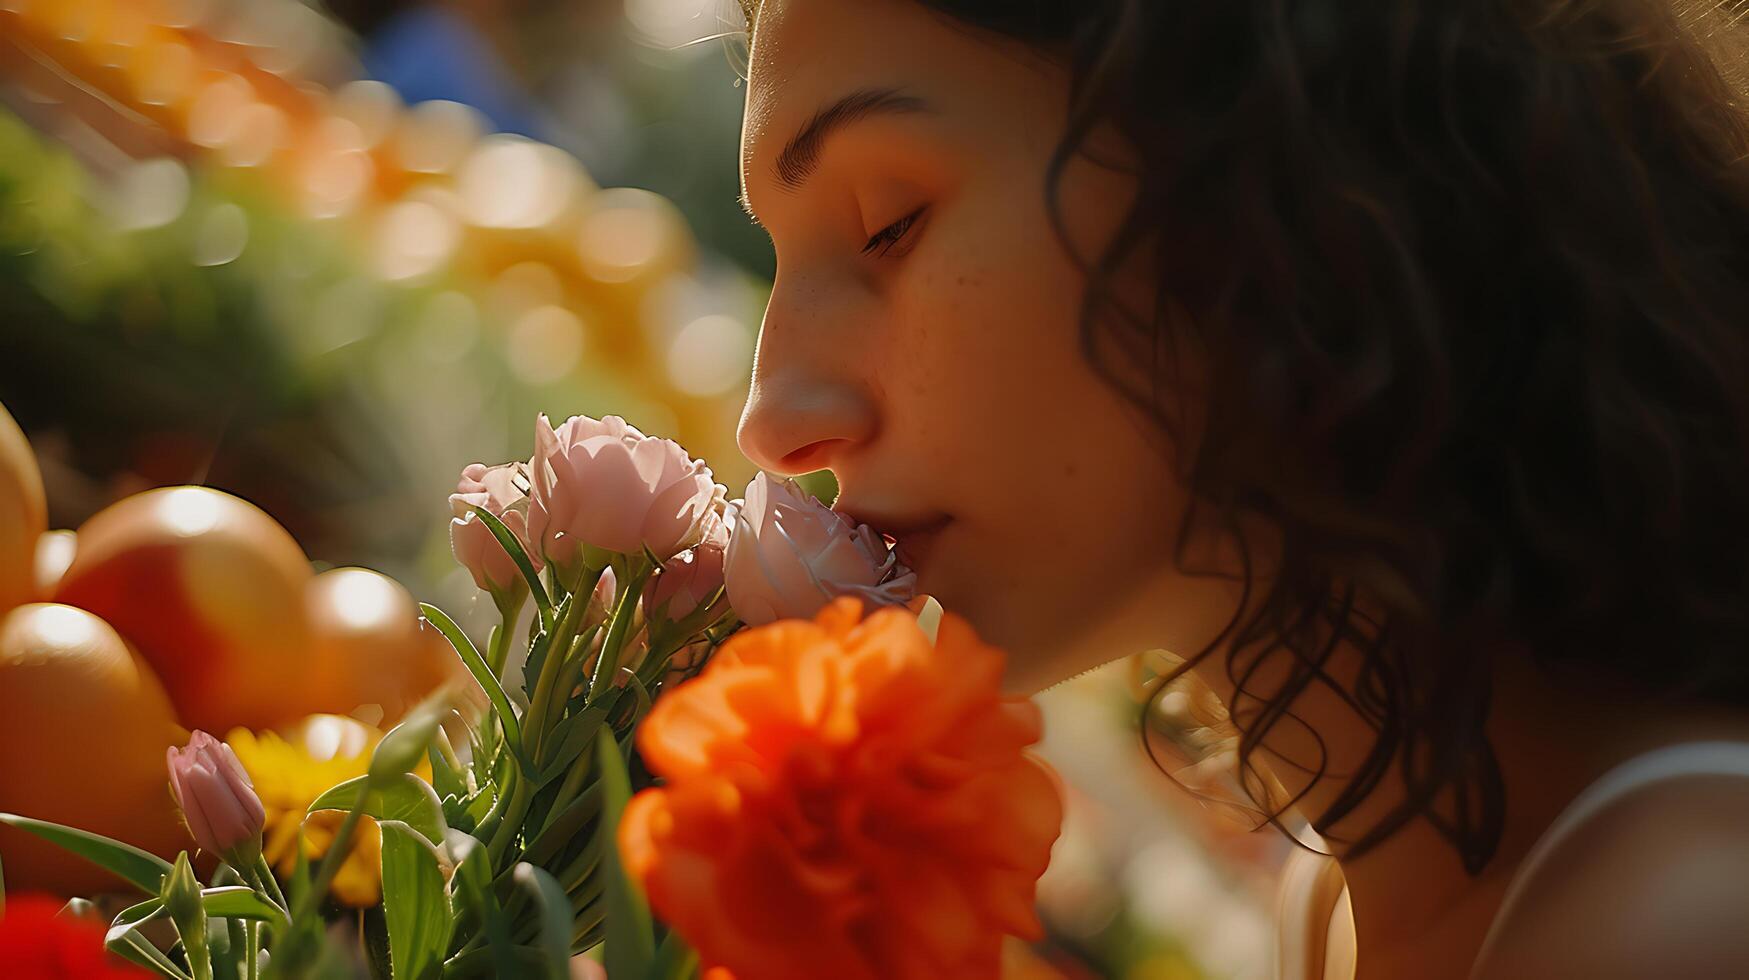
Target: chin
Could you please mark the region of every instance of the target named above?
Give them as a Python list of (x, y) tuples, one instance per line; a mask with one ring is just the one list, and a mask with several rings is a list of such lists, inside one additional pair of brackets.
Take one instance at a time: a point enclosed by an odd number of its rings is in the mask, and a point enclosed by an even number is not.
[(919, 576), (920, 591), (935, 597), (945, 611), (967, 621), (982, 641), (1004, 651), (1006, 658), (1003, 685), (1005, 693), (1029, 695), (1060, 679), (1051, 675), (1053, 651), (1058, 649), (1050, 630), (1041, 629), (1040, 624), (1027, 622), (1015, 614), (1017, 610), (1028, 608), (1028, 603), (1009, 593), (998, 595), (953, 589), (950, 585), (933, 583), (925, 576)]

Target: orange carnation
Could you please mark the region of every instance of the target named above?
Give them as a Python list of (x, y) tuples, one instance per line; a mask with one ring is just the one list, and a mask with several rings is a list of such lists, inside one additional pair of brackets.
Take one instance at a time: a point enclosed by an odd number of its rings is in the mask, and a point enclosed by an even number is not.
[(862, 620), (859, 600), (840, 597), (811, 621), (791, 620), (742, 632), (727, 642), (700, 675), (661, 698), (638, 730), (638, 745), (649, 768), (666, 782), (634, 797), (623, 815), (619, 843), (625, 864), (659, 915), (693, 945), (705, 963), (728, 969), (739, 980), (927, 980), (996, 977), (1003, 935), (1040, 936), (1033, 895), (1060, 827), (1063, 806), (1052, 774), (1023, 751), (1040, 737), (1041, 717), (1029, 701), (1000, 695), (1003, 652), (981, 643), (963, 620), (946, 615), (933, 646), (907, 610), (883, 609)]

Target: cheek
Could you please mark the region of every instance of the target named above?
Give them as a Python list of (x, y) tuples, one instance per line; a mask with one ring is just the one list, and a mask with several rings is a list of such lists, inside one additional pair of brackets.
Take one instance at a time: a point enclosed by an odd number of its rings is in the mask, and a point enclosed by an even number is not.
[(952, 213), (930, 227), (892, 295), (893, 358), (884, 373), (896, 383), (906, 378), (907, 388), (890, 392), (899, 411), (907, 401), (931, 414), (930, 428), (976, 428), (985, 440), (1001, 441), (1006, 433), (1039, 422), (1033, 416), (1042, 403), (1073, 396), (1085, 371), (1075, 355), (1079, 344), (1076, 317), (1081, 278), (1051, 237), (1042, 207), (1015, 207), (1005, 194), (957, 202)]
[[(935, 462), (949, 500), (993, 535), (1007, 533), (990, 548), (1044, 548), (1088, 564), (1138, 558), (1115, 553), (1156, 538), (1167, 525), (1158, 501), (1170, 473), (1147, 426), (1087, 361), (1081, 346), (1080, 303), (1085, 281), (1054, 236), (1036, 182), (1018, 182), (1015, 189), (982, 202), (964, 201), (949, 222), (931, 227), (894, 295), (893, 343), (887, 365), (887, 410), (896, 430), (919, 442), (909, 455)], [(1031, 199), (1020, 196), (1019, 185), (1034, 189)], [(1145, 551), (1160, 551), (1157, 539)]]

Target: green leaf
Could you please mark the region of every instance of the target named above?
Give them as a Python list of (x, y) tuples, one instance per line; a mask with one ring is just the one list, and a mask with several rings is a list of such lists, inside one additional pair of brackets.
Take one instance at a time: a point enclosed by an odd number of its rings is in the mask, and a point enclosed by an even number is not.
[[(573, 641), (551, 691), (549, 706), (549, 718), (541, 719), (542, 724), (549, 721), (556, 730), (566, 710), (570, 708), (572, 718), (588, 703), (586, 693), (581, 690), (584, 671), (587, 665), (589, 648), (602, 626), (597, 623), (580, 632)], [(555, 731), (548, 731), (541, 741), (542, 748), (549, 754), (560, 740)], [(579, 694), (573, 698), (570, 692), (579, 688)]]
[(402, 773), (391, 784), (372, 786), (368, 775), (354, 778), (338, 784), (322, 794), (309, 806), (307, 814), (325, 810), (351, 810), (357, 803), (361, 792), (366, 794), (363, 813), (379, 821), (394, 820), (405, 822), (436, 846), (442, 844), (446, 827), (441, 803), (432, 787), (417, 776)]
[(68, 900), (56, 915), (76, 919), (96, 919), (101, 920), (101, 914), (97, 906), (89, 900), (76, 897)]
[(476, 505), (473, 509), (477, 517), (484, 523), (515, 563), (528, 585), (534, 599), (544, 618), (551, 618), (552, 603), (539, 577), (525, 551), (516, 537), (500, 519), (485, 509)]
[(161, 894), (181, 942), (190, 974), (197, 980), (211, 980), (209, 933), (209, 920), (205, 909), (201, 885), (193, 870), (187, 851), (180, 852), (172, 871), (165, 881)]
[(471, 828), (461, 821), (451, 821), (451, 826), (472, 833), (480, 829), (481, 823), (491, 812), (492, 808), (498, 797), (491, 789), (483, 789), (467, 799), (463, 808), (465, 821), (472, 824)]
[(554, 779), (568, 771), (572, 763), (585, 750), (609, 713), (610, 705), (602, 702), (588, 707), (561, 722), (554, 730), (553, 737), (560, 740), (554, 755), (536, 779), (537, 788), (543, 788)]
[(408, 714), (405, 720), (386, 733), (373, 751), (367, 774), (378, 783), (392, 783), (395, 777), (412, 771), (430, 748), (447, 706), (448, 692), (440, 691), (417, 704)]
[(247, 945), (242, 922), (237, 919), (219, 919), (213, 921), (213, 928), (209, 937), (214, 980), (243, 980), (247, 953)]
[(449, 940), (450, 918), (444, 879), (436, 850), (419, 831), (398, 820), (378, 821), (382, 831), (381, 870), (384, 914), (389, 935), (390, 959), (394, 980), (435, 980), (440, 976)]
[(622, 668), (628, 679), (626, 688), (634, 693), (638, 701), (630, 724), (634, 724), (645, 716), (652, 707), (652, 698), (644, 682), (633, 672)]
[(105, 947), (124, 959), (175, 980), (192, 980), (189, 976), (138, 931), (147, 924), (169, 915), (161, 899), (155, 897), (125, 910), (116, 917), (105, 937)]
[(433, 777), (432, 784), (441, 799), (451, 797), (464, 798), (468, 796), (465, 779), (461, 771), (452, 761), (454, 754), (441, 727), (434, 734), (433, 742), (426, 748), (427, 758), (431, 765)]
[[(536, 633), (530, 643), (523, 667), (523, 679), (522, 692), (525, 701), (531, 701), (551, 645), (552, 633), (544, 629)], [(555, 614), (562, 622), (570, 600), (565, 600)]]
[(524, 849), (524, 856), (530, 861), (544, 865), (555, 855), (592, 819), (601, 812), (601, 787), (599, 782), (592, 782), (560, 811), (551, 815), (546, 824)]
[[(491, 859), (487, 846), (471, 839), (458, 838), (451, 843), (452, 853), (456, 853), (457, 863), (452, 883), (463, 906), (472, 910), (483, 924), (487, 941), (486, 949), (475, 951), (482, 962), (489, 958), (493, 968), (492, 977), (517, 976), (516, 959), (510, 933), (510, 927), (501, 904), (493, 893)], [(447, 975), (457, 960), (451, 960), (445, 971)], [(456, 959), (473, 962), (465, 955)]]
[(530, 946), (508, 945), (504, 947), (478, 948), (458, 955), (446, 962), (445, 977), (491, 976), (497, 978), (526, 976), (529, 972), (542, 970), (546, 955), (541, 948)]
[(601, 859), (605, 841), (599, 834), (591, 834), (589, 839), (557, 876), (572, 896), (574, 905), (598, 903), (604, 890), (607, 876)]
[(599, 739), (596, 744), (601, 783), (604, 791), (602, 818), (597, 828), (607, 873), (606, 902), (606, 966), (609, 977), (636, 978), (644, 976), (654, 956), (654, 938), (651, 912), (645, 900), (624, 872), (617, 846), (619, 818), (631, 796), (629, 779), (618, 743), (613, 739)]
[(504, 730), (507, 742), (520, 761), (523, 744), (519, 720), (501, 684), (472, 643), (454, 622), (439, 607), (421, 602), (420, 607), (425, 616), (450, 642), (488, 698)]
[(390, 959), (390, 939), (383, 909), (381, 905), (365, 910), (360, 917), (360, 936), (359, 943), (362, 955), (370, 980), (393, 980), (393, 970)]
[(290, 908), (297, 908), (305, 900), (305, 896), (313, 886), (306, 847), (306, 843), (301, 824), (296, 834), (293, 872), (288, 882)]
[(670, 930), (657, 951), (647, 976), (647, 980), (687, 980), (693, 976), (698, 964), (697, 954), (676, 931)]
[(153, 970), (162, 976), (178, 980), (193, 980), (190, 976), (176, 965), (171, 959), (137, 931), (129, 930), (106, 943), (106, 948), (120, 957), (137, 965)]
[(234, 919), (245, 919), (277, 923), (282, 921), (284, 913), (249, 887), (243, 886), (226, 886), (204, 889), (201, 894), (203, 907), (209, 917)]
[(532, 864), (523, 862), (516, 865), (513, 873), (514, 881), (534, 894), (539, 911), (540, 926), (539, 935), (540, 946), (545, 952), (545, 970), (548, 980), (568, 980), (571, 951), (570, 945), (572, 921), (570, 901), (564, 890), (550, 873)]
[(121, 926), (136, 926), (168, 914), (164, 909), (164, 904), (161, 898), (153, 897), (123, 910), (112, 923), (112, 929)]
[(0, 813), (0, 823), (34, 834), (115, 874), (149, 894), (156, 895), (161, 888), (164, 877), (170, 873), (171, 865), (160, 857), (128, 844), (75, 828), (7, 813)]

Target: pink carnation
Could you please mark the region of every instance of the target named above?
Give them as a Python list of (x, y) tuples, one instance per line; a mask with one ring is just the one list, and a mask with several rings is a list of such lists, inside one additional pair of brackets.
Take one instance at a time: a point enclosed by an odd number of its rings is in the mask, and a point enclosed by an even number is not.
[(874, 605), (902, 604), (914, 596), (915, 574), (900, 564), (882, 537), (867, 525), (857, 525), (800, 490), (791, 480), (773, 481), (761, 472), (749, 485), (726, 550), (724, 576), (730, 603), (741, 620), (755, 626), (781, 619), (810, 619), (835, 596), (855, 595)]
[(647, 548), (663, 561), (699, 542), (705, 516), (712, 508), (719, 491), (708, 468), (672, 441), (648, 436), (613, 415), (599, 421), (585, 416), (572, 417), (555, 430), (543, 414), (536, 426), (536, 450), (531, 466), (529, 535), (548, 560), (573, 575), (592, 551), (635, 555)]

